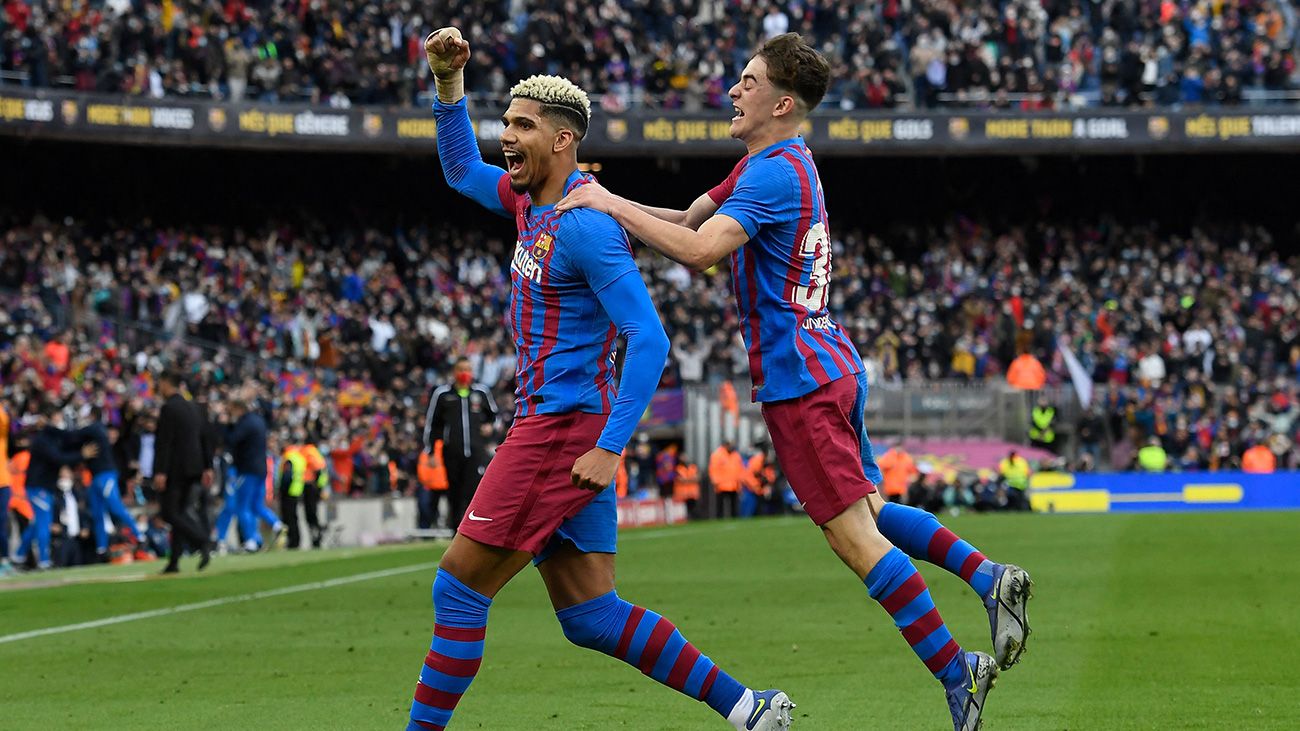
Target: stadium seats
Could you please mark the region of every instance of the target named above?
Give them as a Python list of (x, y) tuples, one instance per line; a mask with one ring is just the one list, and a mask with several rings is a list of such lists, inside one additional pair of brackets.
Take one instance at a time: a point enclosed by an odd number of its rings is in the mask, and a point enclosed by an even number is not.
[[(42, 240), (44, 257), (10, 257), (0, 275), (0, 332), (14, 345), (0, 354), (0, 365), (34, 401), (39, 392), (81, 384), (83, 402), (94, 393), (148, 394), (150, 369), (174, 357), (194, 364), (195, 388), (221, 391), (234, 379), (254, 377), (280, 402), (279, 424), (307, 420), (361, 471), (338, 490), (387, 490), (387, 462), (397, 464), (402, 486), (414, 485), (425, 390), (452, 358), (464, 351), (502, 404), (511, 404), (514, 363), (504, 323), (509, 258), (504, 243), (475, 228), (447, 231), (436, 239), (418, 231), (317, 231), (318, 224), (275, 229), (98, 229), (73, 221), (35, 219), (2, 231), (9, 251), (35, 251)], [(839, 276), (835, 301), (877, 387), (928, 380), (998, 383), (1018, 350), (1029, 350), (1045, 365), (1050, 386), (1071, 383), (1055, 335), (1060, 332), (1095, 386), (1098, 411), (1083, 417), (1095, 468), (1105, 444), (1141, 446), (1151, 434), (1163, 438), (1172, 463), (1183, 469), (1236, 467), (1247, 447), (1267, 443), (1283, 467), (1297, 461), (1296, 431), (1300, 426), (1300, 302), (1289, 292), (1298, 274), (1273, 248), (1266, 232), (1249, 226), (1196, 230), (1188, 237), (1164, 236), (1153, 230), (1039, 224), (994, 230), (956, 224), (909, 234), (929, 247), (908, 250), (850, 229), (837, 244)], [(663, 386), (747, 379), (747, 360), (735, 337), (725, 272), (691, 277), (680, 266), (641, 251), (641, 264), (675, 347), (671, 362)], [(70, 322), (74, 336), (66, 369), (50, 365), (45, 345)], [(1042, 271), (1030, 263), (1050, 246), (1054, 264)], [(140, 407), (140, 399), (125, 400), (119, 418)], [(364, 257), (348, 247), (366, 241)], [(108, 257), (102, 242), (122, 247)]]
[[(816, 37), (832, 65), (833, 80), (826, 104), (843, 109), (952, 106), (1033, 109), (1083, 105), (1232, 105), (1252, 100), (1293, 101), (1297, 13), (1291, 0), (1245, 5), (1230, 3), (1104, 4), (981, 0), (971, 3), (826, 0), (806, 3), (735, 3), (718, 0), (676, 0), (652, 5), (624, 0), (577, 4), (538, 0), (516, 5), (498, 0), (459, 6), (457, 19), (474, 36), (475, 53), (466, 72), (469, 92), (499, 99), (514, 80), (534, 73), (562, 73), (599, 95), (607, 112), (638, 106), (696, 109), (729, 107), (726, 91), (746, 59), (764, 38), (788, 30)], [(156, 6), (15, 0), (0, 7), (0, 82), (156, 97), (171, 96), (312, 103), (340, 107), (356, 105), (423, 105), (429, 85), (421, 41), (434, 28), (440, 13), (430, 4), (223, 3), (219, 12), (197, 12), (198, 4), (172, 3)]]

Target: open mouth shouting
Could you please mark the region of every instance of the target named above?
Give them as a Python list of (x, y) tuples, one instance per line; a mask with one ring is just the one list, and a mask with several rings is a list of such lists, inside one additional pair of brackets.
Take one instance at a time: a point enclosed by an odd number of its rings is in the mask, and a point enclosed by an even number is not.
[(503, 150), (505, 158), (508, 174), (513, 177), (517, 176), (522, 170), (524, 166), (525, 158), (523, 154), (514, 150)]

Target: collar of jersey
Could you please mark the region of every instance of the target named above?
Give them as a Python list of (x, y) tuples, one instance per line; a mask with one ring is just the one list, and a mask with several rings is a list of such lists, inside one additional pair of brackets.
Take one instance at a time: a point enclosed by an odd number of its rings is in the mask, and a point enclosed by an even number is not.
[[(579, 170), (575, 169), (566, 180), (564, 191), (565, 196), (578, 185), (587, 182), (592, 179)], [(542, 206), (533, 204), (530, 195), (528, 199), (530, 216), (542, 214), (553, 209), (555, 204)]]
[(802, 136), (796, 136), (778, 142), (750, 156), (751, 159), (768, 158), (774, 156), (785, 148), (797, 145), (803, 145), (804, 141)]

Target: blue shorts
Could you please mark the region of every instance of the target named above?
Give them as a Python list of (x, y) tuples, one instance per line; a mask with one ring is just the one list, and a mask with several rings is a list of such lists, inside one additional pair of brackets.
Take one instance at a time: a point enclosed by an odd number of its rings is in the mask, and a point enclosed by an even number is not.
[(616, 491), (611, 487), (603, 491), (585, 508), (579, 513), (563, 522), (542, 551), (533, 558), (534, 565), (539, 564), (547, 559), (566, 542), (572, 543), (581, 553), (617, 553), (617, 518)]

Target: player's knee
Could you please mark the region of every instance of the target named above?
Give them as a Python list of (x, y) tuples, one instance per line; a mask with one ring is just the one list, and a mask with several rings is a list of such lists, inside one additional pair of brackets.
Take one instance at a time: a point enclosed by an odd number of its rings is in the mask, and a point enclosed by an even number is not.
[(475, 591), (462, 583), (446, 570), (440, 567), (435, 578), (432, 589), (432, 598), (437, 622), (457, 626), (482, 626), (486, 621), (488, 610), (491, 604), (491, 599)]
[(589, 623), (578, 620), (567, 620), (561, 619), (560, 622), (563, 633), (566, 639), (576, 646), (595, 649), (599, 644), (600, 633), (594, 626)]
[(860, 501), (823, 526), (824, 534), (831, 548), (847, 566), (860, 576), (865, 576), (874, 565), (892, 546), (879, 530), (864, 501)]
[(610, 592), (593, 600), (560, 610), (556, 614), (566, 639), (577, 646), (603, 651), (612, 646), (611, 638), (617, 638), (621, 633), (622, 627), (632, 606), (617, 596), (617, 592)]

